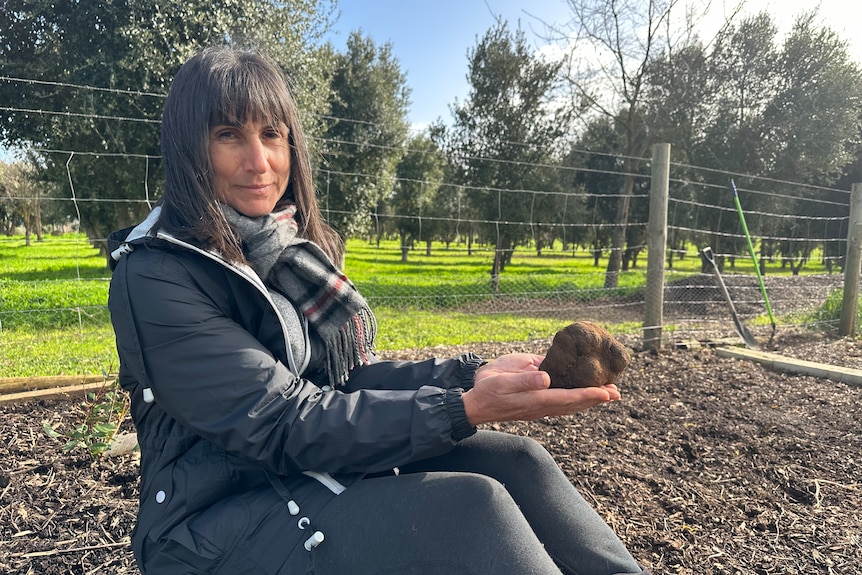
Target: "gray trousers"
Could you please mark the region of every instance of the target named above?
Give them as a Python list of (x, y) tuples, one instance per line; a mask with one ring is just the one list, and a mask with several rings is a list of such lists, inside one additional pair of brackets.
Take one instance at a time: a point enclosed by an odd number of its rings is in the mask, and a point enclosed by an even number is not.
[(643, 574), (642, 570), (610, 528), (575, 489), (546, 450), (533, 440), (508, 434), (481, 431), (448, 454), (403, 467), (397, 477), (369, 477), (337, 497), (316, 520), (324, 532), (332, 534), (333, 545), (315, 548), (313, 573), (320, 575), (350, 574), (473, 575), (548, 575), (560, 573), (575, 575)]
[(189, 551), (175, 546), (163, 548), (148, 573), (192, 573), (296, 575), (619, 575), (645, 574), (613, 531), (577, 491), (546, 450), (530, 438), (482, 430), (445, 455), (401, 467), (400, 473), (365, 478), (334, 498), (314, 516), (313, 528), (325, 533), (325, 540), (309, 552), (300, 544), (290, 548), (278, 547), (288, 529), (296, 530), (296, 519), (285, 512), (282, 500), (271, 490), (261, 490), (254, 497), (272, 498), (271, 512), (259, 520), (252, 534), (244, 534), (242, 543), (222, 552), (214, 551), (210, 562), (201, 557), (183, 556)]

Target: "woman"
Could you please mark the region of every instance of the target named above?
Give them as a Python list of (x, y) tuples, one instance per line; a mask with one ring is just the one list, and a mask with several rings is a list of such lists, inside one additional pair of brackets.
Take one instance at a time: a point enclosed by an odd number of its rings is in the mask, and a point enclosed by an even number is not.
[(315, 199), (309, 159), (295, 104), (278, 67), (257, 54), (225, 48), (205, 48), (179, 70), (166, 101), (162, 124), (162, 146), (166, 177), (164, 197), (147, 219), (132, 230), (116, 233), (109, 304), (120, 358), (120, 382), (129, 393), (141, 451), (141, 500), (132, 546), (143, 574), (462, 574), (643, 573), (621, 542), (575, 490), (546, 451), (530, 439), (475, 429), (479, 424), (573, 413), (620, 397), (616, 388), (548, 389), (549, 376), (537, 369), (542, 357), (514, 353), (486, 363), (474, 355), (417, 362), (379, 361), (372, 351), (376, 325), (367, 304), (332, 262), (341, 262), (344, 250), (335, 233), (322, 222)]

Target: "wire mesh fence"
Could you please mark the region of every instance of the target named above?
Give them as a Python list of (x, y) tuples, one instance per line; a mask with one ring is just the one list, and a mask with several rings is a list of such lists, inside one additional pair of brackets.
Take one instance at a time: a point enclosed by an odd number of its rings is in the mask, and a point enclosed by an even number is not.
[[(466, 274), (440, 280), (431, 268), (424, 275), (375, 272), (356, 282), (381, 319), (381, 332), (397, 331), (416, 335), (407, 345), (412, 348), (434, 345), (422, 335), (443, 323), (460, 332), (447, 332), (456, 341), (500, 341), (507, 332), (495, 332), (494, 323), (501, 318), (524, 323), (542, 318), (551, 321), (517, 337), (549, 338), (555, 328), (576, 320), (592, 320), (608, 327), (614, 333), (637, 334), (644, 325), (644, 268), (620, 272), (619, 284), (627, 287), (603, 288), (605, 258), (589, 271), (564, 271), (552, 265), (538, 272), (515, 273), (540, 258), (531, 253), (514, 258), (510, 277), (505, 270), (495, 290), (489, 277)], [(32, 373), (41, 358), (50, 353), (55, 372), (40, 375), (115, 373), (117, 366), (110, 320), (106, 305), (110, 275), (106, 267), (100, 277), (26, 279), (28, 274), (3, 274), (0, 284), (0, 377)], [(728, 306), (711, 273), (665, 270), (663, 346), (736, 338)], [(780, 329), (835, 329), (838, 319), (829, 303), (843, 284), (842, 273), (797, 275), (766, 275), (763, 282)], [(727, 273), (723, 276), (739, 317), (759, 340), (766, 342), (775, 332), (767, 318), (764, 299), (754, 273)], [(25, 250), (20, 236), (0, 240), (7, 250)], [(77, 236), (78, 248), (90, 258), (95, 250), (83, 236)], [(367, 248), (387, 261), (394, 257), (383, 248)], [(560, 259), (573, 257), (547, 250), (542, 257)], [(55, 262), (58, 269), (75, 265), (75, 261)], [(379, 345), (391, 347), (385, 337)], [(582, 253), (580, 258), (592, 258), (592, 254)]]
[[(544, 190), (493, 190), (481, 214), (460, 195), (449, 213), (383, 212), (371, 214), (364, 237), (349, 240), (345, 269), (381, 317), (381, 332), (397, 331), (400, 337), (378, 340), (384, 350), (396, 345), (423, 347), (440, 343), (422, 336), (445, 324), (447, 337), (465, 343), (516, 338), (546, 338), (568, 322), (587, 318), (607, 326), (613, 332), (635, 334), (649, 327), (643, 315), (648, 251), (646, 209), (651, 197), (647, 172), (639, 174), (626, 223), (599, 216), (600, 204), (615, 205), (619, 195), (594, 192), (582, 187), (549, 195), (561, 201), (541, 213), (533, 207)], [(842, 269), (849, 215), (849, 191), (750, 177), (739, 187), (751, 207), (746, 211), (759, 259), (750, 258), (726, 185), (714, 183), (736, 176), (672, 164), (668, 199), (667, 252), (664, 268), (662, 345), (735, 337), (729, 306), (700, 255), (700, 247), (712, 246), (739, 316), (758, 338), (768, 339), (775, 319), (781, 329), (834, 329), (838, 322), (836, 296), (843, 283)], [(0, 237), (0, 377), (27, 373), (47, 352), (56, 355), (52, 369), (74, 374), (98, 374), (115, 370), (117, 363), (106, 302), (110, 277), (104, 254), (95, 247), (104, 245), (104, 238), (88, 237), (79, 231), (80, 221), (92, 220), (106, 206), (147, 208), (153, 201), (146, 183), (121, 198), (100, 198), (97, 190), (83, 190), (74, 168), (76, 157), (72, 152), (67, 163), (69, 187), (68, 196), (0, 198), (0, 206), (63, 202), (74, 216), (44, 229), (44, 242), (22, 237), (20, 226)], [(620, 226), (626, 233), (618, 268), (610, 271), (611, 237)], [(505, 269), (497, 268), (502, 236), (520, 234), (508, 251)], [(507, 208), (514, 202), (531, 207), (514, 220)], [(754, 266), (763, 270), (764, 289), (760, 289)], [(764, 294), (770, 299), (775, 318), (768, 317)], [(488, 218), (495, 213), (510, 217)]]

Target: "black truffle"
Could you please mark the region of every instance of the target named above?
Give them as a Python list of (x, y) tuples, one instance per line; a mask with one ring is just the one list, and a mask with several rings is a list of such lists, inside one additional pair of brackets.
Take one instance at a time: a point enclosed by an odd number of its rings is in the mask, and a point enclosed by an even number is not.
[(614, 383), (619, 375), (627, 366), (631, 358), (626, 348), (606, 330), (594, 322), (580, 321), (567, 326), (556, 333), (539, 369), (549, 372), (552, 387), (569, 388), (599, 386)]

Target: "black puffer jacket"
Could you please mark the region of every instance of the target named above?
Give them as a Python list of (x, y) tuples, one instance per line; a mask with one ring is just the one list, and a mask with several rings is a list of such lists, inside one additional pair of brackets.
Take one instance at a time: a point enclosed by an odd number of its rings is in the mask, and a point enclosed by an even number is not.
[[(288, 500), (291, 496), (289, 487), (319, 480), (331, 490), (315, 490), (330, 498), (364, 475), (443, 453), (475, 431), (467, 422), (460, 394), (470, 386), (481, 359), (469, 354), (456, 359), (415, 362), (378, 361), (354, 370), (344, 389), (331, 390), (314, 383), (325, 380), (320, 365), (321, 354), (313, 332), (295, 349), (310, 349), (309, 357), (293, 358), (288, 333), (260, 279), (248, 268), (227, 263), (215, 255), (162, 234), (152, 238), (146, 233), (157, 215), (155, 211), (114, 254), (116, 260), (110, 289), (109, 304), (120, 360), (119, 382), (131, 395), (133, 417), (141, 450), (140, 511), (131, 542), (140, 567), (146, 573), (147, 543), (167, 538), (178, 541), (190, 538), (187, 521), (232, 495), (269, 485)], [(297, 501), (298, 505), (321, 507), (325, 502)], [(112, 238), (125, 240), (125, 232)], [(230, 526), (229, 517), (218, 519)]]

